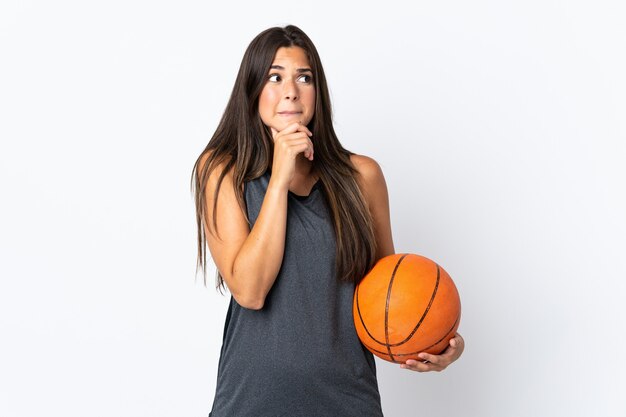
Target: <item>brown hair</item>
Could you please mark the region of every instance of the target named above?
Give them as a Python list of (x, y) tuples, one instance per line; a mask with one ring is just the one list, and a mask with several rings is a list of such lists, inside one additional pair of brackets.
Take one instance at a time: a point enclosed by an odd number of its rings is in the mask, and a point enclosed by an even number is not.
[[(192, 171), (192, 191), (195, 185), (195, 199), (198, 248), (196, 270), (202, 265), (205, 287), (206, 283), (206, 244), (205, 225), (208, 220), (205, 213), (206, 198), (205, 191), (210, 172), (224, 162), (224, 168), (214, 193), (213, 224), (217, 232), (216, 210), (218, 193), (224, 176), (232, 169), (236, 197), (249, 224), (243, 193), (243, 183), (261, 176), (271, 165), (273, 158), (273, 143), (270, 129), (262, 122), (258, 110), (259, 97), (264, 86), (277, 49), (281, 47), (299, 46), (306, 52), (313, 73), (316, 95), (314, 115), (307, 127), (313, 132), (315, 151), (314, 168), (318, 174), (333, 222), (337, 245), (335, 267), (339, 279), (358, 283), (375, 264), (376, 244), (372, 218), (356, 180), (357, 171), (350, 159), (351, 152), (342, 147), (333, 129), (330, 97), (320, 58), (314, 45), (307, 35), (295, 25), (268, 28), (254, 38), (245, 51), (231, 95), (223, 115), (215, 132), (207, 145), (196, 161)], [(224, 287), (224, 281), (218, 269), (216, 279), (216, 288)]]

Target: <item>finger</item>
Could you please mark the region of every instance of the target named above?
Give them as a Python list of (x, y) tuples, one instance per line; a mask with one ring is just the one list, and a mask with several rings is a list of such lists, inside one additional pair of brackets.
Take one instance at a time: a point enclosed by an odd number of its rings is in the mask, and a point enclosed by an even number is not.
[(439, 366), (443, 365), (445, 361), (444, 357), (440, 355), (436, 355), (430, 354), (423, 352), (418, 355), (419, 358), (423, 360)]
[(405, 364), (401, 364), (401, 368), (410, 370), (418, 372), (429, 372), (433, 371), (438, 372), (442, 371), (445, 368), (436, 364), (430, 363), (426, 363), (418, 361), (412, 359), (408, 359)]
[(305, 148), (303, 152), (304, 157), (308, 159), (311, 159), (313, 152), (313, 150), (311, 146), (307, 143)]
[(312, 136), (312, 132), (308, 129), (308, 127), (302, 124), (301, 121), (297, 121), (290, 124), (284, 129), (282, 131), (278, 131), (278, 130), (271, 126), (270, 126), (272, 133), (275, 137), (277, 133), (286, 134), (297, 132), (300, 131), (304, 132), (310, 137)]
[(300, 120), (298, 120), (297, 125), (297, 130), (301, 131), (306, 132), (309, 137), (312, 136), (312, 133), (304, 123)]
[(310, 138), (308, 132), (302, 131), (290, 132), (292, 133), (286, 132), (286, 129), (279, 132), (275, 139), (276, 140), (280, 140), (284, 142), (291, 142), (291, 144), (299, 144), (298, 139), (302, 140), (302, 138), (306, 140), (310, 147), (313, 147), (313, 143)]
[(303, 152), (303, 156), (307, 159), (310, 159), (311, 153), (310, 148), (307, 147)]
[(454, 338), (450, 340), (449, 345), (450, 345), (448, 349), (443, 353), (448, 353), (452, 354), (456, 358), (458, 358), (462, 353), (464, 349), (464, 341), (462, 337), (457, 333), (455, 337)]
[(308, 138), (304, 140), (300, 138), (295, 138), (296, 140), (291, 141), (288, 145), (290, 148), (290, 152), (294, 157), (303, 152), (304, 157), (308, 159), (312, 160), (314, 154), (314, 150), (310, 140)]
[[(297, 132), (285, 135), (281, 135), (281, 139), (283, 142), (287, 142), (289, 146), (300, 146), (304, 145), (308, 150), (312, 156), (315, 150), (314, 145), (310, 138), (309, 138), (305, 132)], [(297, 148), (296, 154), (304, 151), (304, 149)]]
[(286, 132), (286, 129), (281, 132), (281, 136), (282, 136), (288, 139), (292, 139), (303, 138), (310, 139), (310, 137), (309, 132), (308, 132), (304, 130), (300, 130), (293, 132)]
[(288, 126), (283, 129), (284, 130), (278, 131), (272, 127), (273, 131), (275, 131), (282, 136), (285, 136), (292, 133), (297, 132), (302, 130), (303, 125), (301, 125), (299, 121), (297, 121), (287, 125)]
[(445, 350), (438, 355), (434, 355), (424, 352), (417, 355), (421, 357), (422, 354), (428, 355), (428, 357), (435, 357), (439, 358), (450, 359), (454, 358), (459, 355), (459, 353), (458, 348), (451, 345), (448, 345)]
[(459, 333), (456, 333), (454, 338), (450, 340), (450, 345), (456, 348), (460, 348), (462, 347), (464, 343), (464, 339), (462, 337)]
[(419, 358), (426, 360), (439, 366), (446, 367), (459, 358), (462, 352), (462, 350), (458, 347), (454, 347), (451, 343), (445, 350), (442, 354), (436, 355), (430, 354), (426, 352), (422, 352), (418, 354)]
[(462, 344), (463, 340), (457, 332), (456, 336), (449, 340), (449, 344), (446, 348), (441, 354), (441, 355), (445, 356), (449, 356), (457, 354), (459, 350), (462, 350)]

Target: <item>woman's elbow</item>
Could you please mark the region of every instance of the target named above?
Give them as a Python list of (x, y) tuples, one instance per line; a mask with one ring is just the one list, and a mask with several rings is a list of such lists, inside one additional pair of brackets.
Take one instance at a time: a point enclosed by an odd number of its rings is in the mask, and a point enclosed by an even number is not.
[(240, 295), (236, 296), (233, 294), (236, 302), (242, 307), (251, 310), (261, 310), (264, 305), (264, 300), (258, 297), (246, 296), (242, 296)]

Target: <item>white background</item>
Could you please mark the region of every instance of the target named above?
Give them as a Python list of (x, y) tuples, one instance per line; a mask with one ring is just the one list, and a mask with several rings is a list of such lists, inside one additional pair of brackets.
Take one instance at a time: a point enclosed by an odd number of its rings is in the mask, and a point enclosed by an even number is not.
[(626, 255), (626, 41), (625, 8), (620, 1), (470, 1), (352, 3), (326, 2), (219, 3), (180, 1), (12, 1), (0, 5), (0, 415), (4, 417), (40, 416), (207, 416), (213, 399), (227, 299), (213, 289), (214, 267), (210, 268), (207, 288), (195, 274), (196, 232), (190, 181), (191, 167), (213, 133), (225, 107), (246, 46), (261, 31), (272, 26), (297, 25), (309, 35), (319, 50), (331, 90), (336, 129), (344, 147), (378, 160), (388, 183), (396, 251), (422, 254), (440, 263), (456, 281), (464, 308), (460, 330), (467, 344), (463, 357), (442, 373), (416, 373), (377, 359), (380, 392), (385, 416), (626, 416), (624, 345)]

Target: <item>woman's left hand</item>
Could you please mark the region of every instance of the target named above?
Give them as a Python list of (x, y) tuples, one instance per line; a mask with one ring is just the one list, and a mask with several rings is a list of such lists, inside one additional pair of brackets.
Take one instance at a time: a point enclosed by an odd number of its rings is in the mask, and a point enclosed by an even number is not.
[(423, 362), (411, 359), (400, 365), (401, 369), (408, 369), (419, 372), (425, 372), (434, 371), (439, 372), (447, 368), (447, 366), (458, 359), (461, 355), (464, 349), (464, 341), (460, 334), (456, 333), (454, 338), (450, 340), (449, 345), (444, 352), (439, 355), (434, 355), (423, 352), (417, 355), (426, 362)]

